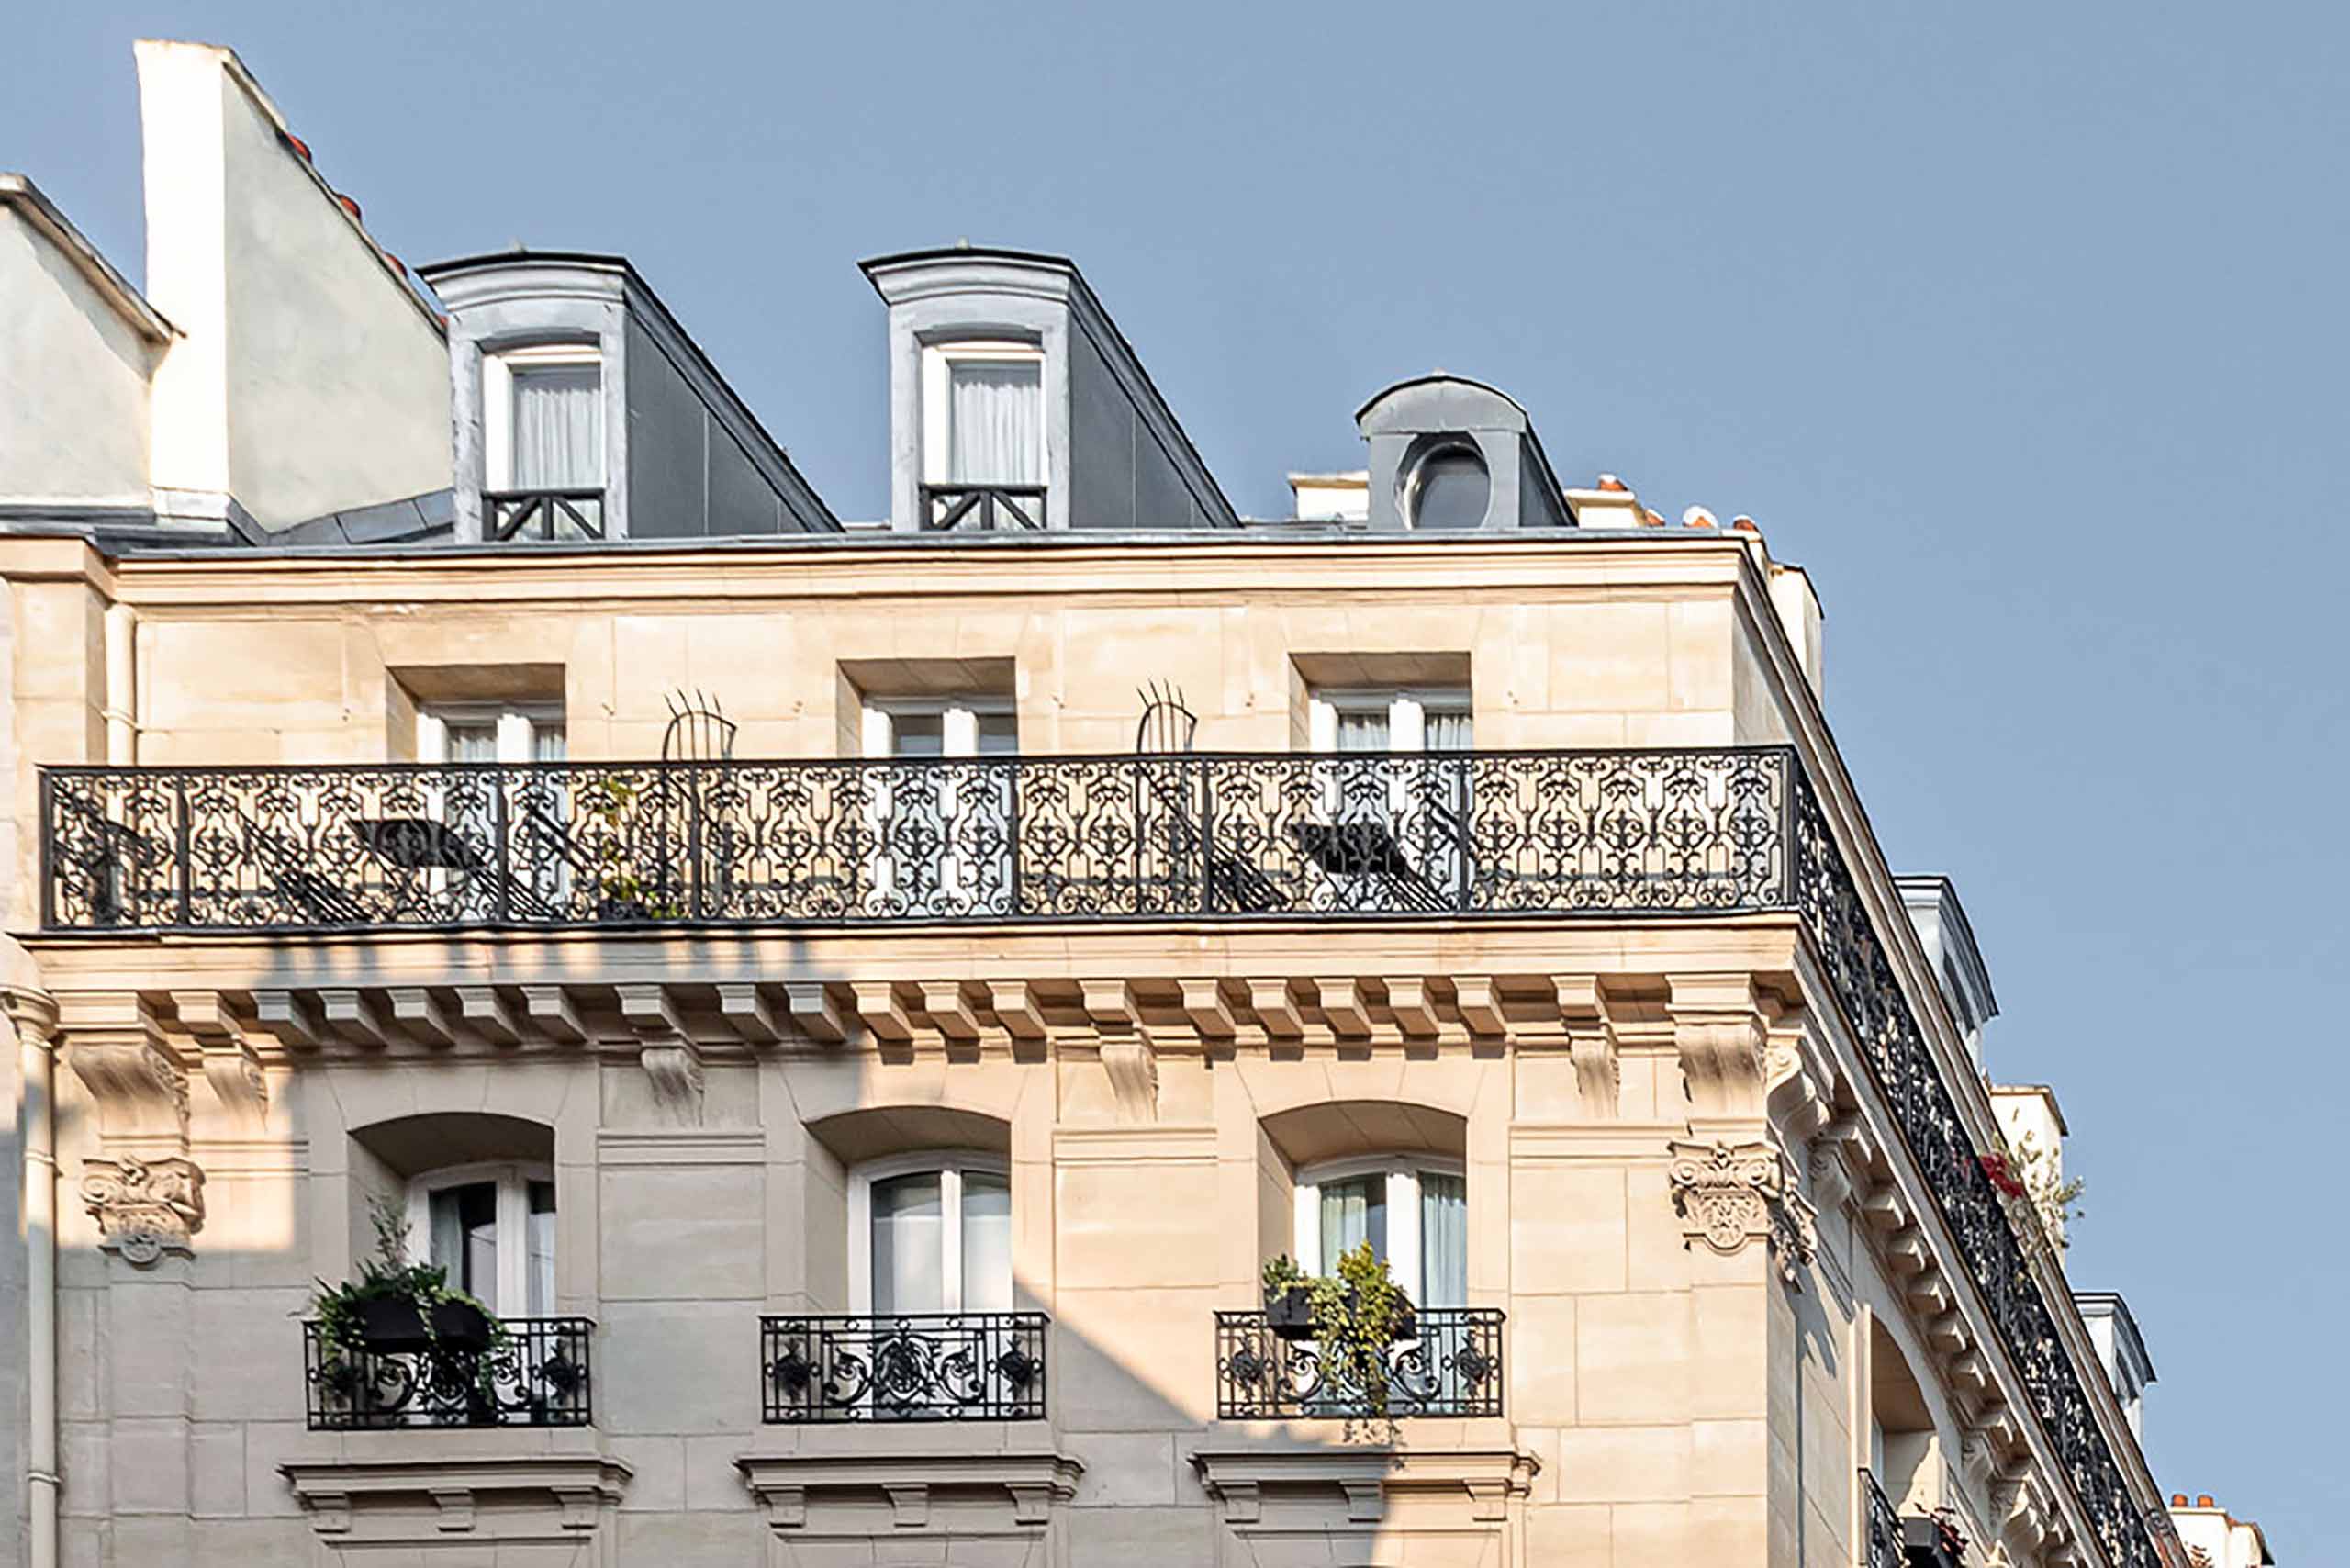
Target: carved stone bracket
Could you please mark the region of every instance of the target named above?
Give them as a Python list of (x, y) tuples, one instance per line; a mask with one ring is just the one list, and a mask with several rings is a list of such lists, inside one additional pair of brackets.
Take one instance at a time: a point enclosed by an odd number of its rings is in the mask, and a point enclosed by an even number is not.
[(104, 1247), (137, 1268), (151, 1268), (167, 1252), (190, 1253), (192, 1235), (202, 1228), (204, 1171), (191, 1160), (175, 1157), (149, 1160), (125, 1156), (118, 1158), (95, 1158), (85, 1160), (82, 1192), (89, 1212), (98, 1224)]
[(1158, 1067), (1156, 1051), (1147, 1029), (1143, 1025), (1132, 986), (1124, 982), (1086, 980), (1080, 985), (1084, 1010), (1098, 1036), (1100, 1059), (1107, 1074), (1120, 1120), (1134, 1123), (1155, 1122), (1158, 1118)]
[(1702, 1119), (1751, 1118), (1762, 1112), (1764, 1078), (1764, 1018), (1750, 976), (1742, 975), (1671, 975), (1668, 1008), (1694, 1115)]
[(189, 1113), (189, 1095), (185, 1074), (143, 1002), (134, 998), (77, 998), (61, 1019), (69, 1061), (96, 1103), (101, 1133), (105, 1137), (161, 1139), (166, 1146), (185, 1140)]
[(1709, 1144), (1676, 1142), (1670, 1145), (1669, 1183), (1686, 1223), (1685, 1237), (1692, 1243), (1702, 1241), (1716, 1254), (1733, 1257), (1753, 1241), (1763, 1241), (1774, 1254), (1782, 1279), (1796, 1284), (1802, 1268), (1813, 1261), (1817, 1238), (1810, 1206), (1795, 1189), (1786, 1158), (1770, 1142), (1733, 1144), (1718, 1140)]

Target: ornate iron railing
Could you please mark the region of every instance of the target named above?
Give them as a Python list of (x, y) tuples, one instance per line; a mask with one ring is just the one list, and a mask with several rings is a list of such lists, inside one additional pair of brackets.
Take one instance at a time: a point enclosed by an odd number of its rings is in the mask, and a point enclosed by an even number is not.
[(584, 1317), (500, 1319), (501, 1333), (487, 1350), (431, 1350), (399, 1353), (350, 1352), (327, 1344), (315, 1322), (304, 1324), (308, 1428), (313, 1430), (584, 1426), (590, 1422), (592, 1321)]
[(1311, 1340), (1285, 1338), (1274, 1332), (1262, 1311), (1218, 1311), (1215, 1316), (1218, 1418), (1239, 1419), (1500, 1417), (1504, 1410), (1503, 1312), (1494, 1308), (1425, 1308), (1415, 1312), (1416, 1336), (1392, 1344), (1382, 1360), (1383, 1398), (1376, 1396), (1363, 1370)]
[(1792, 907), (1792, 753), (1779, 747), (1698, 751), (1210, 756), (217, 768), (55, 768), (44, 770), (44, 921), (50, 928), (229, 931), (507, 925), (784, 924), (1151, 918), (1685, 914)]
[(2069, 1353), (2028, 1253), (1986, 1170), (1807, 778), (1796, 784), (1798, 912), (1825, 965), (1830, 989), (1895, 1123), (1964, 1256), (1962, 1272), (1973, 1278), (2021, 1375), (2031, 1404), (2106, 1552), (2119, 1568), (2158, 1568), (2161, 1560), (2122, 1470), (2097, 1419), (2082, 1367)]
[(769, 1424), (921, 1420), (1032, 1420), (1045, 1417), (1047, 1316), (1040, 1313), (968, 1313), (944, 1315), (767, 1316), (762, 1319), (763, 1420)]
[(961, 484), (926, 484), (922, 487), (923, 530), (934, 532), (988, 532), (1044, 530), (1046, 526), (1046, 487), (1039, 486)]
[(1863, 1468), (1858, 1473), (1864, 1511), (1863, 1568), (1907, 1568), (1900, 1518), (1871, 1472)]
[(600, 540), (605, 537), (603, 509), (606, 492), (599, 488), (486, 491), (483, 495), (485, 535), (492, 541), (530, 540), (551, 541)]

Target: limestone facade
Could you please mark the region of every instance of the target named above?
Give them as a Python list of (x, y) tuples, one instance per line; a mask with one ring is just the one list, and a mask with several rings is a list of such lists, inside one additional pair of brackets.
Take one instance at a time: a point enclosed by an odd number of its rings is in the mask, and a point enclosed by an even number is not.
[[(1852, 1564), (1870, 1561), (1870, 1472), (1897, 1516), (1951, 1510), (1974, 1563), (2132, 1563), (2068, 1473), (2065, 1444), (2101, 1443), (2133, 1508), (2161, 1504), (2053, 1261), (2006, 1285), (2050, 1302), (2053, 1338), (2013, 1345), (1897, 1123), (1820, 935), (1797, 910), (1349, 918), (859, 919), (719, 928), (661, 915), (628, 925), (195, 934), (44, 928), (43, 766), (110, 761), (148, 768), (412, 762), (422, 712), (506, 702), (560, 723), (575, 764), (658, 756), (674, 692), (716, 694), (744, 759), (859, 756), (869, 707), (983, 695), (1010, 714), (1020, 756), (1132, 752), (1142, 685), (1181, 689), (1203, 753), (1304, 750), (1317, 691), (1462, 688), (1478, 750), (1774, 746), (1795, 759), (1965, 1137), (1996, 1149), (1995, 1114), (1824, 727), (1809, 591), (1750, 533), (1590, 530), (1496, 537), (817, 541), (711, 550), (106, 554), (83, 539), (0, 539), (13, 768), (0, 834), (17, 952), (9, 1016), (55, 1092), (61, 1558), (70, 1563), (1168, 1565)], [(513, 1171), (535, 1316), (587, 1320), (580, 1422), (316, 1430), (304, 1325), (314, 1281), (344, 1279), (369, 1245), (369, 1199), (427, 1204), (436, 1171)], [(1297, 1249), (1314, 1173), (1363, 1167), (1457, 1178), (1463, 1308), (1501, 1314), (1494, 1388), (1464, 1415), (1319, 1406), (1280, 1417), (1229, 1411), (1233, 1349), (1216, 1316), (1260, 1308), (1263, 1261)], [(874, 1316), (877, 1183), (906, 1169), (951, 1169), (963, 1193), (1001, 1191), (1010, 1314), (1042, 1314), (1040, 1394), (1015, 1419), (908, 1419), (852, 1398), (824, 1419), (768, 1420), (787, 1355), (761, 1321)], [(2033, 1389), (2045, 1379), (2083, 1389), (2091, 1437), (2052, 1430)]]

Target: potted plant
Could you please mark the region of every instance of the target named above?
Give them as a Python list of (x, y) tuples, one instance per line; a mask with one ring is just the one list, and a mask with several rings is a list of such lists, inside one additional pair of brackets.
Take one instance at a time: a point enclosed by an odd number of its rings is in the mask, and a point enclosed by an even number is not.
[(1315, 1340), (1325, 1367), (1340, 1383), (1359, 1389), (1374, 1411), (1384, 1412), (1387, 1388), (1387, 1351), (1395, 1342), (1417, 1338), (1413, 1306), (1393, 1280), (1386, 1263), (1366, 1240), (1338, 1257), (1336, 1275), (1308, 1278), (1286, 1254), (1268, 1261), (1263, 1271), (1268, 1327), (1280, 1338)]
[(479, 1300), (448, 1286), (442, 1267), (409, 1260), (406, 1255), (405, 1216), (397, 1204), (379, 1199), (369, 1206), (376, 1249), (360, 1264), (358, 1278), (333, 1286), (319, 1280), (310, 1306), (330, 1355), (339, 1361), (359, 1354), (395, 1354), (435, 1351), (480, 1353), (491, 1350), (504, 1330)]

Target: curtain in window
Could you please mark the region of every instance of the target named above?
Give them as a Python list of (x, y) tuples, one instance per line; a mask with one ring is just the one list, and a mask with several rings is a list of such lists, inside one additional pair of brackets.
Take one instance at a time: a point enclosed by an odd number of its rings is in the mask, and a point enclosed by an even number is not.
[(1372, 1176), (1322, 1183), (1320, 1190), (1320, 1274), (1335, 1275), (1339, 1256), (1369, 1240), (1379, 1258), (1386, 1257), (1385, 1177)]
[(874, 1182), (871, 1191), (871, 1224), (872, 1305), (876, 1315), (935, 1312), (943, 1308), (942, 1182), (938, 1173), (925, 1173)]
[(527, 1184), (528, 1211), (526, 1220), (526, 1276), (527, 1312), (534, 1317), (553, 1313), (555, 1297), (554, 1274), (555, 1219), (554, 1188), (551, 1182), (533, 1182)]
[(1431, 711), (1426, 715), (1425, 749), (1431, 752), (1470, 750), (1472, 745), (1470, 713), (1463, 711)]
[(961, 1204), (963, 1290), (962, 1305), (966, 1312), (1004, 1312), (1012, 1309), (1011, 1200), (1007, 1178), (989, 1172), (968, 1170), (963, 1173)]
[(498, 1189), (495, 1182), (480, 1182), (441, 1188), (431, 1194), (429, 1207), (431, 1261), (445, 1270), (448, 1283), (489, 1304), (494, 1310), (507, 1310), (498, 1299)]
[(1419, 1305), (1430, 1306), (1455, 1306), (1466, 1305), (1466, 1216), (1465, 1181), (1460, 1176), (1425, 1172), (1419, 1175), (1422, 1258)]
[(1336, 715), (1336, 746), (1340, 752), (1383, 752), (1391, 747), (1390, 716), (1384, 708), (1341, 709)]
[(513, 488), (522, 489), (599, 489), (603, 484), (603, 409), (599, 366), (567, 366), (516, 370), (512, 375), (513, 407), (511, 461)]
[(1035, 362), (958, 362), (949, 364), (949, 483), (1030, 486), (1044, 484), (1041, 364)]

